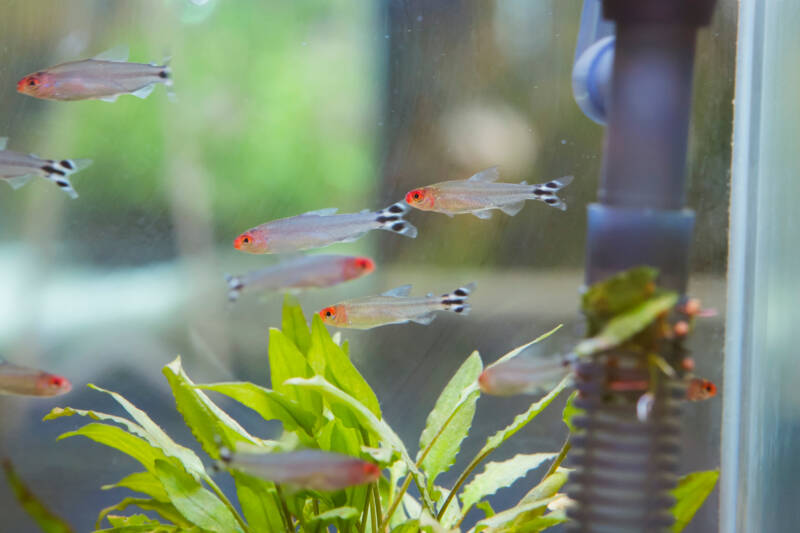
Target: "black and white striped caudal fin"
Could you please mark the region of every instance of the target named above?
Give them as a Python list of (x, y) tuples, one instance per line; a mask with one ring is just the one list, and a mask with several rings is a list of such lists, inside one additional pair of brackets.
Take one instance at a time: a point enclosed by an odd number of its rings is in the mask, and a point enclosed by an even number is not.
[(53, 182), (74, 200), (78, 196), (69, 179), (69, 176), (89, 166), (93, 162), (87, 159), (65, 160), (58, 161), (49, 161), (40, 168), (45, 172), (45, 178)]
[(376, 220), (380, 225), (380, 229), (390, 231), (411, 238), (415, 238), (418, 233), (417, 228), (403, 218), (411, 209), (409, 205), (402, 202), (398, 202), (388, 207), (376, 212)]
[(567, 176), (549, 181), (545, 183), (539, 184), (533, 186), (533, 198), (542, 201), (547, 204), (563, 211), (567, 209), (567, 204), (556, 195), (557, 192), (572, 182), (574, 178), (573, 176)]
[(476, 283), (473, 282), (458, 288), (451, 292), (442, 295), (441, 300), (444, 310), (450, 311), (461, 314), (468, 314), (471, 309), (468, 299), (469, 295), (476, 289)]
[(228, 296), (229, 302), (235, 302), (239, 297), (244, 287), (244, 285), (239, 277), (230, 275), (225, 273), (224, 278), (227, 283), (229, 288)]

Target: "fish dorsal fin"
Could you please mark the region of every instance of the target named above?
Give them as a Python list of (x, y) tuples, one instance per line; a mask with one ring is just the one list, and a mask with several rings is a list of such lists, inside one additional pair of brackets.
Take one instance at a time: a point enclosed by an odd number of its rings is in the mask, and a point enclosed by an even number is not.
[(300, 216), (324, 216), (331, 215), (335, 214), (338, 210), (338, 208), (327, 208), (306, 212)]
[(486, 169), (470, 177), (467, 181), (474, 182), (493, 182), (499, 179), (499, 174), (498, 167), (494, 166)]
[(92, 59), (105, 61), (120, 62), (127, 62), (129, 55), (129, 49), (127, 45), (119, 45), (94, 56)]
[(8, 137), (0, 137), (0, 150), (5, 150), (7, 146), (8, 140), (9, 140)]
[(381, 296), (400, 297), (405, 297), (409, 295), (412, 287), (411, 283), (406, 285), (400, 286), (387, 291), (381, 294)]
[(374, 212), (372, 210), (367, 208), (368, 209), (364, 209), (360, 211), (359, 210), (359, 214), (365, 214)]

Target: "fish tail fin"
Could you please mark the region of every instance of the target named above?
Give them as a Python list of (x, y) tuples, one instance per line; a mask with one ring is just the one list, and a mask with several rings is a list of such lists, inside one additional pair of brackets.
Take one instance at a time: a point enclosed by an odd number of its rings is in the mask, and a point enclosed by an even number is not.
[(46, 173), (46, 178), (52, 181), (74, 200), (78, 196), (69, 179), (69, 176), (91, 165), (92, 161), (88, 159), (65, 160), (58, 161), (49, 161), (40, 168)]
[(225, 274), (224, 278), (227, 283), (229, 288), (228, 297), (229, 301), (234, 302), (238, 299), (241, 293), (244, 286), (240, 278), (229, 274)]
[(534, 185), (532, 187), (532, 198), (543, 202), (553, 207), (563, 211), (567, 209), (567, 204), (555, 194), (560, 190), (571, 183), (575, 177), (571, 176), (565, 176), (560, 178), (549, 181), (545, 183)]
[(442, 295), (440, 300), (444, 310), (462, 314), (468, 314), (471, 309), (471, 306), (468, 301), (469, 296), (476, 288), (476, 283), (473, 282), (458, 288), (451, 292)]
[(411, 238), (415, 238), (418, 233), (417, 228), (403, 218), (411, 209), (409, 205), (401, 201), (376, 212), (376, 220), (380, 225), (380, 229), (390, 231)]

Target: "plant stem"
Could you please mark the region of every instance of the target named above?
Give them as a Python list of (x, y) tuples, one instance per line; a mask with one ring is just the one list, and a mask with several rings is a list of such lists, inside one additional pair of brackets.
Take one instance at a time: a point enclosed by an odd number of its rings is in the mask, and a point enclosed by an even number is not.
[(413, 476), (410, 471), (406, 476), (404, 483), (401, 487), (391, 504), (386, 514), (383, 518), (381, 525), (381, 529), (384, 529), (388, 524), (393, 514), (400, 503), (411, 482)]
[(567, 454), (571, 448), (570, 436), (568, 435), (559, 453), (541, 480), (547, 479), (546, 478), (556, 472), (557, 468), (561, 465)]
[(281, 506), (282, 512), (287, 528), (287, 532), (291, 533), (294, 529), (293, 524), (291, 518), (291, 514), (285, 501), (280, 485), (277, 483), (275, 483), (276, 490), (279, 501)]
[(229, 508), (237, 522), (239, 523), (243, 531), (248, 532), (249, 529), (235, 508), (230, 501), (216, 484), (210, 477), (211, 476), (206, 476), (205, 479), (206, 482), (212, 490), (223, 503), (225, 505)]
[[(319, 502), (318, 498), (313, 498), (313, 510), (315, 517), (319, 516), (320, 512), (319, 511)], [(315, 526), (314, 533), (319, 533), (319, 529), (321, 524), (319, 521)]]
[(371, 484), (368, 490), (370, 496), (372, 496), (371, 501), (372, 499), (371, 509), (372, 507), (372, 527), (373, 533), (379, 533), (379, 528), (378, 530), (380, 520), (379, 513), (379, 502), (375, 499), (376, 491), (371, 489), (377, 486)]
[(365, 494), (365, 498), (364, 509), (362, 510), (362, 514), (360, 522), (358, 529), (359, 533), (365, 533), (366, 521), (369, 510), (369, 505), (370, 501), (369, 494)]
[(458, 478), (453, 488), (446, 499), (442, 507), (436, 517), (437, 520), (441, 520), (449, 504), (467, 478), (483, 459), (484, 459), (494, 450), (487, 450), (487, 451), (473, 459), (473, 460)]

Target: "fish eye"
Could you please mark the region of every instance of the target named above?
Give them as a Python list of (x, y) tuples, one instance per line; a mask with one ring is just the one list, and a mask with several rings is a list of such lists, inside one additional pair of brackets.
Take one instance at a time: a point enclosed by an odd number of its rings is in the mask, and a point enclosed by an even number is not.
[(64, 383), (64, 379), (58, 376), (54, 376), (50, 378), (49, 383), (51, 386), (56, 387), (61, 387)]
[(242, 241), (244, 244), (248, 244), (250, 242), (250, 238), (246, 236), (244, 237), (243, 237)]
[(334, 307), (329, 307), (324, 309), (319, 313), (322, 318), (331, 318), (335, 317), (336, 313), (336, 311)]
[(39, 83), (38, 79), (31, 77), (28, 81), (28, 85), (32, 87), (37, 86)]

